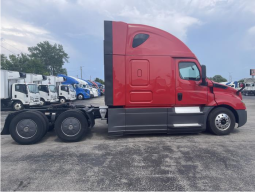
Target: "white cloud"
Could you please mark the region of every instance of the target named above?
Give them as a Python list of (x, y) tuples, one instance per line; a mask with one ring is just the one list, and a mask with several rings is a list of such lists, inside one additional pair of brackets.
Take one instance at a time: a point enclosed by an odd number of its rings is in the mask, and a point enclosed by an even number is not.
[(246, 33), (244, 37), (243, 44), (244, 49), (249, 50), (250, 50), (254, 51), (255, 49), (255, 26), (254, 26), (250, 28), (249, 28)]
[(24, 53), (28, 53), (27, 47), (30, 46), (34, 46), (41, 41), (43, 41), (47, 40), (53, 42), (57, 42), (51, 36), (49, 31), (46, 30), (42, 28), (36, 27), (31, 24), (24, 22), (24, 21), (11, 18), (6, 19), (5, 17), (2, 17), (1, 30), (1, 35), (2, 39), (1, 44), (4, 48), (2, 48), (1, 53), (6, 54), (10, 54), (15, 53), (17, 54), (22, 52)]

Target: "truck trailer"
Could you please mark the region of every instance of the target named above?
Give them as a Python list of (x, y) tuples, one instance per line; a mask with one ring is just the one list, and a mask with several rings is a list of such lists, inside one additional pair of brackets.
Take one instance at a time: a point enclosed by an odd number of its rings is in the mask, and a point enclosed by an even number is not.
[(242, 100), (241, 92), (243, 88), (239, 90), (214, 82), (206, 78), (206, 66), (200, 64), (197, 58), (185, 44), (174, 36), (162, 30), (150, 26), (135, 24), (129, 24), (122, 22), (104, 21), (104, 61), (105, 83), (105, 106), (91, 106), (69, 104), (55, 105), (35, 110), (25, 110), (10, 114), (6, 119), (2, 134), (10, 134), (15, 141), (21, 144), (30, 144), (38, 142), (47, 132), (49, 123), (53, 124), (57, 136), (64, 141), (79, 141), (95, 125), (95, 119), (100, 118), (108, 122), (108, 131), (109, 135), (121, 136), (127, 134), (162, 133), (168, 134), (177, 133), (199, 133), (207, 129), (217, 135), (225, 135), (231, 133), (237, 123), (239, 128), (247, 122), (247, 113), (245, 105)]

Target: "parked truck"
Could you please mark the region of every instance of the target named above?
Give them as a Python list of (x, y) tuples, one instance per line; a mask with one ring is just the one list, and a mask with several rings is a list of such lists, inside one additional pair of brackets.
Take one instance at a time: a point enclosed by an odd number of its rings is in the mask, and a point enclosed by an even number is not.
[(85, 91), (88, 90), (89, 90), (90, 94), (90, 98), (97, 97), (98, 97), (98, 93), (97, 89), (94, 88), (89, 85), (85, 80), (81, 79), (71, 76), (70, 77), (76, 80), (79, 84), (76, 86), (80, 86), (79, 87), (84, 89)]
[(217, 135), (225, 135), (231, 133), (237, 123), (239, 128), (247, 122), (247, 113), (245, 105), (242, 100), (241, 90), (236, 90), (230, 87), (216, 83), (206, 78), (206, 67), (200, 64), (197, 58), (184, 43), (171, 34), (156, 28), (144, 25), (105, 21), (104, 26), (104, 61), (105, 83), (105, 106), (101, 107), (68, 104), (56, 105), (32, 111), (25, 110), (10, 114), (6, 119), (2, 134), (10, 134), (15, 141), (21, 144), (29, 144), (37, 142), (44, 136), (48, 129), (48, 122), (54, 123), (54, 128), (57, 135), (62, 141), (79, 141), (95, 125), (95, 119), (100, 118), (108, 122), (108, 134), (117, 135), (149, 133), (196, 133), (208, 130)]
[(12, 109), (16, 111), (21, 110), (25, 107), (27, 108), (32, 106), (36, 106), (40, 104), (40, 97), (37, 85), (31, 82), (25, 82), (26, 77), (27, 77), (25, 73), (14, 71), (1, 70), (1, 104), (2, 108), (8, 107), (12, 107)]
[(43, 106), (46, 104), (55, 103), (59, 102), (58, 101), (58, 96), (56, 88), (54, 84), (49, 84), (47, 83), (51, 80), (47, 79), (51, 76), (48, 77), (43, 75), (37, 74), (27, 73), (26, 76), (26, 78), (21, 81), (23, 81), (27, 83), (33, 83), (37, 85), (38, 87), (39, 92), (40, 96), (40, 105)]
[(252, 95), (255, 96), (255, 78), (245, 78), (243, 84), (245, 85), (245, 89), (243, 89), (242, 94), (248, 96), (248, 95)]
[[(70, 84), (63, 84), (65, 85), (61, 84), (67, 80), (63, 77), (51, 76), (47, 76), (47, 82), (44, 81), (45, 83), (51, 86), (52, 85), (54, 85), (57, 93), (58, 99), (60, 103), (65, 103), (67, 101), (72, 101), (76, 100), (76, 93), (72, 85)], [(52, 88), (53, 90), (53, 87)]]
[(90, 98), (90, 91), (88, 89), (84, 89), (79, 86), (79, 82), (73, 78), (65, 75), (60, 74), (57, 76), (62, 77), (66, 78), (65, 79), (65, 81), (61, 84), (68, 84), (73, 86), (76, 93), (76, 98), (80, 100), (86, 99)]

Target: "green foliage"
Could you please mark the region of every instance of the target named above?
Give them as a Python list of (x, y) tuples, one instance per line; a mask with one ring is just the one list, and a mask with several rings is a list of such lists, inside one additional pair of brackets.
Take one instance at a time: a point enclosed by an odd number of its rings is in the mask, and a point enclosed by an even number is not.
[(1, 69), (9, 70), (14, 71), (18, 71), (28, 73), (32, 73), (45, 75), (49, 75), (66, 74), (67, 76), (67, 72), (65, 68), (63, 68), (64, 63), (69, 61), (68, 60), (68, 54), (63, 50), (63, 46), (62, 45), (58, 45), (56, 44), (52, 45), (47, 41), (45, 41), (38, 44), (34, 47), (29, 47), (28, 49), (30, 53), (31, 54), (23, 54), (23, 53), (16, 55), (9, 55), (9, 58), (3, 54), (1, 54)]
[(102, 84), (104, 84), (104, 81), (103, 80), (99, 78), (95, 78), (95, 80), (93, 80)]
[(244, 79), (241, 79), (237, 82), (242, 83), (244, 82)]
[(65, 74), (66, 74), (66, 69), (64, 69), (62, 68), (65, 62), (68, 62), (69, 57), (68, 56), (68, 55), (64, 50), (62, 45), (58, 44), (51, 45), (48, 41), (44, 41), (37, 44), (37, 46), (33, 47), (29, 47), (28, 49), (30, 53), (30, 55), (29, 55), (31, 58), (40, 59), (43, 64), (46, 68), (47, 71), (52, 75), (57, 75), (58, 73)]
[(9, 58), (8, 58), (3, 54), (1, 54), (1, 69), (7, 70), (24, 72), (29, 73), (34, 73), (39, 74), (48, 75), (50, 74), (46, 71), (44, 66), (42, 62), (38, 59), (34, 58), (30, 58), (27, 54), (23, 54), (23, 53), (19, 55), (9, 55)]
[(216, 82), (225, 82), (228, 80), (226, 79), (220, 75), (216, 75), (213, 77), (212, 77), (207, 78)]

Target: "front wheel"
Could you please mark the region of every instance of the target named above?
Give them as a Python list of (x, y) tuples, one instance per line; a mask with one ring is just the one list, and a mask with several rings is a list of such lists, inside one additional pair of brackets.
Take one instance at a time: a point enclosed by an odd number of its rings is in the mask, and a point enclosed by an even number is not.
[(41, 98), (40, 101), (40, 106), (44, 106), (45, 104), (45, 100)]
[(217, 135), (226, 135), (230, 133), (234, 129), (235, 125), (235, 117), (233, 113), (228, 109), (223, 107), (221, 107), (214, 109), (209, 116), (208, 123), (210, 131)]
[(61, 104), (62, 102), (62, 104), (66, 102), (66, 99), (63, 97), (62, 96), (59, 100)]
[(24, 107), (23, 103), (20, 101), (15, 101), (12, 106), (13, 110), (18, 111), (23, 109)]
[(80, 94), (76, 97), (80, 100), (83, 100), (84, 96), (81, 94)]

